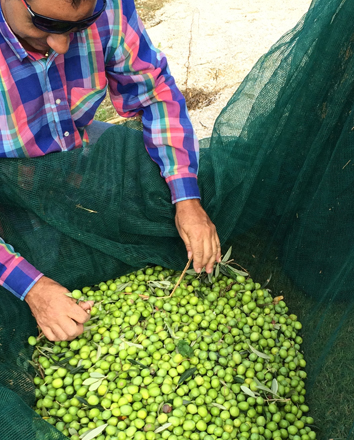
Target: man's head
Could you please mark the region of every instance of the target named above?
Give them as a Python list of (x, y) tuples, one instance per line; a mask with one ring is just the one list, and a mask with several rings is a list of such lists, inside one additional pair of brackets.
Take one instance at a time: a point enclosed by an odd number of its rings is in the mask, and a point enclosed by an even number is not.
[[(50, 33), (50, 20), (45, 21), (45, 18), (56, 20), (74, 22), (78, 22), (92, 16), (96, 5), (96, 0), (58, 0), (48, 2), (47, 0), (0, 0), (3, 13), (7, 23), (18, 38), (26, 50), (32, 50), (44, 53), (51, 48), (58, 53), (64, 53), (68, 51), (70, 40), (70, 33), (74, 32), (75, 28), (62, 33)], [(39, 27), (46, 28), (48, 23), (48, 32), (35, 26), (37, 22)], [(100, 3), (104, 4), (103, 0), (97, 0)], [(65, 30), (65, 24), (61, 24)], [(54, 30), (56, 25), (54, 24)]]

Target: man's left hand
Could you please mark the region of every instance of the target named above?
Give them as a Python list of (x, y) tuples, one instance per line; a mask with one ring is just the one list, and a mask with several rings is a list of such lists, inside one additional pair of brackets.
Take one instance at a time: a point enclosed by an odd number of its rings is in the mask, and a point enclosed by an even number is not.
[(176, 203), (176, 213), (175, 222), (179, 233), (185, 244), (188, 254), (188, 259), (193, 257), (193, 264), (194, 270), (199, 274), (204, 266), (207, 273), (211, 273), (215, 262), (219, 262), (221, 258), (221, 250), (219, 238), (215, 226), (211, 221), (201, 205), (199, 199), (192, 199), (181, 201)]

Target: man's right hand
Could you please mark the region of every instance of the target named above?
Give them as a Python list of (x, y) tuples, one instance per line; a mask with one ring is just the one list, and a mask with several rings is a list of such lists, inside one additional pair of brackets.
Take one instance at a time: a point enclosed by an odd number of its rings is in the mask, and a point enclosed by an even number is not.
[(66, 295), (69, 291), (58, 283), (49, 278), (43, 276), (30, 290), (26, 295), (25, 300), (28, 304), (37, 322), (44, 334), (49, 340), (54, 341), (72, 340), (83, 332), (83, 324), (90, 319), (90, 314), (88, 313), (91, 309), (94, 303), (93, 301), (81, 302), (77, 305), (75, 300)]

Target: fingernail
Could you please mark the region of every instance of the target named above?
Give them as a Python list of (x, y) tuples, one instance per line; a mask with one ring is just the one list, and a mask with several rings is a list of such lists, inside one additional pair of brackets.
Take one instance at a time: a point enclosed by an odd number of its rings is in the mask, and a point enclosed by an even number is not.
[(192, 256), (192, 252), (190, 251), (188, 251), (188, 258), (189, 260)]

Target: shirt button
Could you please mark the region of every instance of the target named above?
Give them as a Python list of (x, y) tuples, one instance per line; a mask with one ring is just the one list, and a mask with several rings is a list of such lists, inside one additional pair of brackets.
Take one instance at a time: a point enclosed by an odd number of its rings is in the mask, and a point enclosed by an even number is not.
[(58, 106), (61, 102), (61, 101), (62, 100), (58, 99), (55, 101)]
[(65, 132), (64, 133), (65, 138), (66, 137), (69, 136), (69, 132), (67, 131)]

